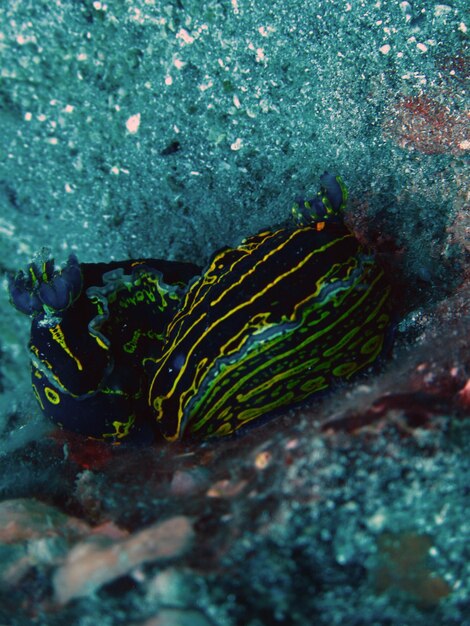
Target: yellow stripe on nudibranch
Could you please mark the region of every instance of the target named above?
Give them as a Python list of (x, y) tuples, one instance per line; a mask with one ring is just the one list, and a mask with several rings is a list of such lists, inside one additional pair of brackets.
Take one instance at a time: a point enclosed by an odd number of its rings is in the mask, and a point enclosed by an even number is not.
[(83, 366), (79, 359), (73, 354), (66, 343), (64, 334), (59, 323), (53, 327), (49, 328), (49, 331), (53, 339), (76, 364), (78, 370), (81, 371), (83, 370)]

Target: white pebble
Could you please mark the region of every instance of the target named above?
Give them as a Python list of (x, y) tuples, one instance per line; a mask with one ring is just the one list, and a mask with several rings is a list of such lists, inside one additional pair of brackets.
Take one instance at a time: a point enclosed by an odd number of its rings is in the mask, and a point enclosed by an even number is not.
[(135, 134), (138, 130), (140, 125), (141, 119), (141, 114), (139, 113), (137, 114), (132, 116), (127, 120), (126, 125), (127, 131), (131, 134)]
[(442, 4), (439, 4), (434, 6), (434, 14), (436, 17), (440, 17), (448, 13), (452, 10), (450, 6)]
[(232, 143), (230, 147), (231, 147), (232, 150), (236, 151), (240, 150), (242, 146), (242, 142), (241, 138), (237, 138), (235, 142)]

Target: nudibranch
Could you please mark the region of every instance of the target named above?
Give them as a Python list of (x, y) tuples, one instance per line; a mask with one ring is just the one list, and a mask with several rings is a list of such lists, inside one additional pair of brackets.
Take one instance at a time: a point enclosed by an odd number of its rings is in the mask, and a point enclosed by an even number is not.
[(238, 247), (221, 249), (214, 254), (202, 275), (191, 281), (181, 304), (166, 330), (164, 347), (159, 357), (146, 359), (145, 365), (150, 377), (148, 399), (160, 431), (167, 440), (174, 441), (186, 437), (206, 438), (229, 435), (245, 425), (279, 409), (299, 402), (329, 387), (337, 380), (348, 378), (374, 361), (381, 352), (390, 322), (390, 288), (383, 271), (369, 251), (364, 249), (342, 220), (348, 193), (341, 179), (325, 172), (321, 178), (321, 190), (315, 198), (294, 204), (292, 222), (286, 226), (261, 232), (244, 240)]
[(230, 435), (249, 423), (267, 416), (279, 409), (296, 404), (371, 365), (382, 352), (391, 324), (390, 285), (372, 253), (361, 245), (342, 219), (348, 194), (341, 179), (325, 172), (320, 179), (321, 189), (315, 198), (295, 202), (289, 223), (248, 236), (239, 246), (222, 248), (212, 256), (203, 272), (193, 264), (150, 259), (102, 264), (82, 264), (72, 255), (63, 269), (57, 270), (51, 258), (42, 259), (10, 279), (11, 302), (21, 311), (32, 317), (30, 348), (33, 388), (44, 414), (67, 429), (117, 443), (154, 434), (171, 442), (185, 438), (203, 439)]
[(150, 421), (147, 414), (145, 379), (142, 364), (143, 357), (158, 356), (163, 343), (166, 324), (173, 318), (188, 280), (200, 271), (196, 265), (153, 259), (104, 263), (80, 263), (72, 254), (63, 269), (56, 269), (52, 259), (44, 252), (41, 258), (9, 279), (10, 298), (15, 308), (32, 317), (29, 348), (32, 370), (32, 386), (39, 405), (46, 416), (66, 429), (115, 443), (131, 439), (149, 441)]

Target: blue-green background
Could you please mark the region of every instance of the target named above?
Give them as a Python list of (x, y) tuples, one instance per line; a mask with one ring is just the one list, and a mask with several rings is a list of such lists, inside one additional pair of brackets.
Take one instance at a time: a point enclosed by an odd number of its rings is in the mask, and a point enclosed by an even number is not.
[[(351, 192), (350, 220), (364, 231), (370, 222), (402, 257), (402, 311), (416, 320), (422, 308), (448, 296), (465, 273), (465, 242), (460, 230), (451, 237), (447, 231), (457, 217), (465, 221), (466, 152), (457, 142), (426, 155), (417, 145), (400, 146), (395, 105), (405, 98), (427, 95), (458, 118), (467, 110), (466, 85), (468, 69), (466, 0), (439, 4), (435, 2), (266, 0), (198, 1), (126, 0), (99, 2), (84, 0), (3, 0), (0, 5), (0, 260), (4, 288), (0, 294), (0, 427), (15, 413), (18, 427), (8, 429), (0, 444), (0, 451), (5, 455), (47, 430), (30, 393), (27, 352), (28, 320), (9, 307), (5, 274), (25, 265), (42, 247), (49, 247), (59, 263), (72, 252), (85, 262), (150, 256), (204, 263), (212, 251), (285, 218), (296, 195), (315, 192), (319, 175), (326, 169), (341, 174)], [(139, 130), (130, 133), (125, 123), (140, 114)]]

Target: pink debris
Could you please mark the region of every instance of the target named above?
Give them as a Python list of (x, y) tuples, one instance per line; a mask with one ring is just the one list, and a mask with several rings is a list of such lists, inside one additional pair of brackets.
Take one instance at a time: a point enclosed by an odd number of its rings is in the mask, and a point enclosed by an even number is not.
[(459, 391), (458, 396), (458, 401), (459, 403), (465, 410), (470, 411), (470, 380), (469, 378), (463, 388)]
[(245, 480), (233, 481), (227, 479), (223, 479), (214, 483), (207, 491), (207, 496), (213, 498), (232, 498), (239, 495), (243, 491), (249, 482)]
[(207, 619), (203, 613), (196, 609), (165, 608), (158, 612), (158, 616), (151, 618), (139, 626), (211, 626), (211, 622)]
[(102, 586), (126, 574), (138, 566), (148, 562), (173, 558), (180, 556), (189, 548), (194, 534), (190, 521), (185, 516), (177, 516), (133, 534), (129, 538), (105, 544), (101, 541), (87, 539), (76, 545), (69, 553), (64, 564), (56, 570), (53, 580), (56, 601), (62, 605), (74, 598), (83, 597), (92, 594)]
[(34, 499), (20, 498), (0, 502), (0, 542), (5, 544), (16, 543), (59, 535), (77, 539), (88, 534), (90, 529), (87, 523), (76, 518), (68, 516), (51, 506)]

